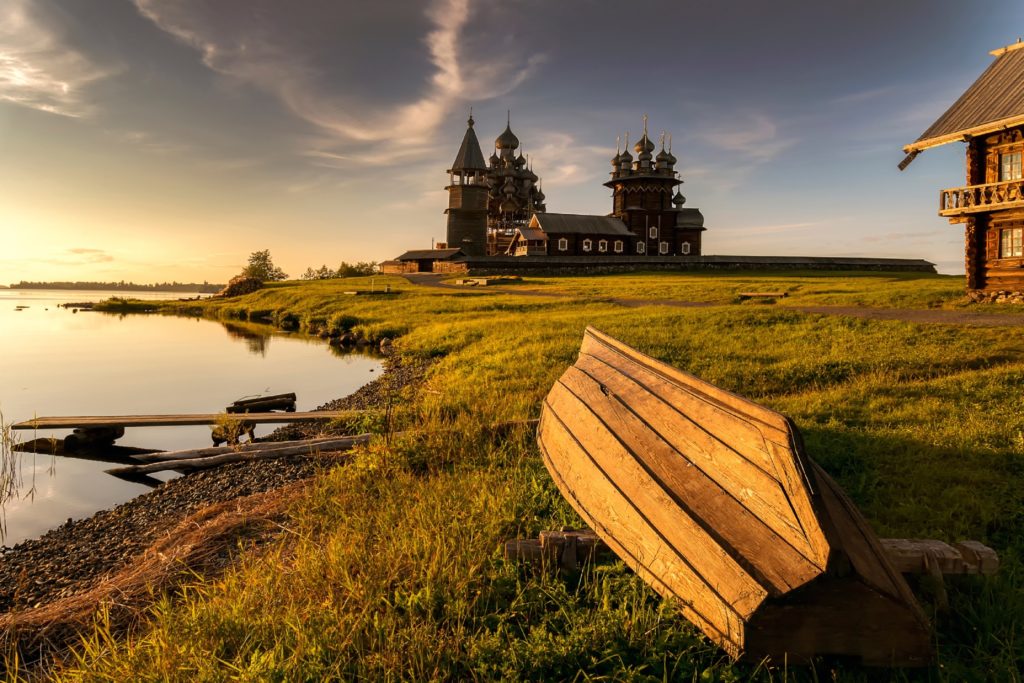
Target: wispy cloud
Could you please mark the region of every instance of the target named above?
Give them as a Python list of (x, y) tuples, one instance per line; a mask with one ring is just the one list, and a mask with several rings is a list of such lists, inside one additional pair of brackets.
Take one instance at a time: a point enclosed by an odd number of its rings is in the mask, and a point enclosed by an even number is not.
[(472, 13), (470, 0), (435, 0), (425, 9), (430, 28), (421, 39), (427, 50), (430, 69), (420, 87), (407, 89), (417, 93), (414, 100), (383, 104), (351, 88), (339, 88), (325, 76), (326, 66), (299, 41), (302, 37), (280, 29), (274, 17), (289, 10), (279, 3), (263, 0), (248, 3), (240, 14), (246, 21), (220, 22), (214, 14), (223, 10), (221, 4), (187, 0), (170, 3), (153, 0), (134, 0), (139, 12), (163, 30), (199, 51), (204, 64), (214, 71), (246, 83), (274, 96), (298, 117), (322, 130), (328, 138), (327, 143), (308, 150), (307, 155), (321, 166), (340, 166), (353, 157), (351, 151), (337, 149), (337, 143), (382, 143), (391, 151), (401, 151), (408, 155), (424, 152), (431, 136), (456, 105), (498, 97), (518, 87), (543, 62), (543, 55), (521, 55), (514, 51), (494, 54), (465, 54), (463, 35)]
[(85, 96), (85, 90), (90, 83), (105, 77), (110, 73), (64, 43), (59, 17), (45, 12), (44, 8), (30, 0), (7, 0), (0, 12), (0, 100), (59, 115), (77, 117), (90, 113), (92, 109)]
[(770, 161), (797, 142), (796, 138), (783, 136), (780, 132), (777, 123), (763, 114), (751, 114), (737, 120), (720, 122), (700, 131), (701, 137), (708, 143), (718, 148), (740, 154), (750, 163), (764, 163)]
[(115, 261), (114, 257), (104, 250), (94, 248), (76, 247), (67, 249), (62, 253), (54, 257), (39, 259), (40, 261), (54, 265), (73, 266), (90, 265)]

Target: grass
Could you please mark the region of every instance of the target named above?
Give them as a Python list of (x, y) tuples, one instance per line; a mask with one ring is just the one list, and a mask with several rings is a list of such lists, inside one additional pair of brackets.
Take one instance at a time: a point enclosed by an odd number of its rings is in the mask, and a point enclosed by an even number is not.
[[(797, 295), (865, 305), (897, 306), (916, 301), (958, 306), (952, 279), (903, 275), (729, 274), (617, 276), (530, 280), (522, 286), (572, 292), (573, 298), (467, 293), (411, 287), (399, 278), (377, 278), (395, 291), (388, 297), (345, 297), (342, 292), (368, 285), (364, 279), (279, 284), (240, 299), (161, 304), (162, 310), (232, 320), (271, 320), (280, 326), (318, 334), (352, 333), (367, 339), (397, 338), (397, 354), (434, 360), (427, 381), (402, 395), (394, 429), (417, 425), (433, 431), (429, 437), (376, 442), (318, 478), (310, 494), (293, 505), (282, 538), (261, 554), (250, 554), (220, 577), (198, 578), (178, 595), (159, 597), (130, 635), (116, 633), (100, 612), (79, 647), (50, 673), (59, 680), (316, 680), (320, 679), (735, 680), (1019, 680), (1024, 663), (1024, 537), (1024, 359), (1024, 340), (1016, 330), (915, 324), (804, 314), (777, 306), (726, 305), (696, 309), (616, 306), (608, 297), (729, 297), (740, 288), (796, 287)], [(583, 329), (589, 323), (658, 358), (787, 413), (802, 428), (810, 454), (848, 490), (880, 535), (982, 541), (999, 551), (1003, 569), (993, 578), (962, 577), (949, 580), (950, 613), (935, 613), (926, 586), (919, 595), (935, 621), (939, 664), (925, 671), (873, 670), (833, 661), (798, 670), (732, 663), (620, 562), (602, 562), (568, 578), (538, 573), (502, 560), (501, 540), (580, 522), (546, 474), (531, 434), (519, 432), (497, 441), (480, 428), (494, 421), (536, 417), (542, 396), (575, 356)]]

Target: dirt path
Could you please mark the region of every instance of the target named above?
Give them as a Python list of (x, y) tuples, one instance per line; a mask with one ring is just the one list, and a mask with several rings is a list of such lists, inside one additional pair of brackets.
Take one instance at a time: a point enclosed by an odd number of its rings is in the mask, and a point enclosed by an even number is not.
[[(875, 320), (894, 320), (915, 323), (928, 323), (986, 327), (1024, 327), (1024, 312), (1018, 314), (986, 313), (971, 311), (944, 309), (911, 309), (879, 308), (855, 306), (789, 305), (775, 309), (793, 310), (809, 314), (838, 315)], [(505, 287), (488, 287), (484, 290), (440, 282), (443, 275), (429, 274), (403, 275), (408, 282), (416, 285), (478, 295), (495, 294), (509, 294), (563, 299), (574, 298), (569, 294)], [(697, 308), (723, 305), (712, 302), (699, 302), (661, 299), (611, 298), (604, 300), (614, 304), (632, 308), (647, 306), (666, 306), (680, 308)]]

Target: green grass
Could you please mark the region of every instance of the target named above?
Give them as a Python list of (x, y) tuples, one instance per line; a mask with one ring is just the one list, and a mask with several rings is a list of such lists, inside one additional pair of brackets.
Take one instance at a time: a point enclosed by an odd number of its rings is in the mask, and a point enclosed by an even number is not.
[[(500, 294), (483, 296), (411, 287), (399, 278), (376, 278), (396, 291), (387, 298), (343, 296), (368, 280), (283, 283), (235, 300), (162, 304), (166, 309), (228, 319), (264, 320), (311, 333), (350, 331), (365, 338), (398, 337), (398, 354), (436, 360), (424, 385), (406, 390), (395, 427), (422, 426), (434, 432), (424, 439), (373, 443), (348, 464), (327, 471), (291, 512), (286, 534), (265, 553), (248, 555), (221, 578), (197, 581), (178, 596), (160, 598), (131, 637), (113, 637), (102, 620), (53, 676), (66, 680), (317, 680), (321, 678), (575, 680), (1019, 680), (1024, 661), (1024, 537), (1024, 339), (1016, 329), (924, 325), (804, 314), (781, 307), (726, 304), (738, 289), (798, 288), (795, 295), (857, 305), (955, 305), (958, 283), (946, 278), (899, 275), (729, 274), (609, 276), (605, 278), (532, 279), (522, 286), (574, 292), (571, 299)], [(503, 539), (580, 523), (543, 468), (531, 434), (519, 433), (495, 442), (479, 428), (494, 421), (537, 416), (542, 396), (576, 355), (583, 330), (589, 323), (658, 358), (789, 414), (803, 431), (810, 454), (850, 492), (880, 535), (983, 541), (999, 551), (1003, 569), (993, 578), (963, 577), (949, 580), (951, 612), (934, 614), (940, 665), (925, 671), (885, 671), (833, 663), (796, 671), (732, 663), (618, 561), (603, 562), (569, 578), (547, 575), (506, 563), (498, 550)], [(671, 298), (722, 297), (724, 306), (696, 309), (657, 307), (625, 308), (599, 299), (611, 297)], [(926, 586), (920, 593), (926, 611), (934, 612)]]

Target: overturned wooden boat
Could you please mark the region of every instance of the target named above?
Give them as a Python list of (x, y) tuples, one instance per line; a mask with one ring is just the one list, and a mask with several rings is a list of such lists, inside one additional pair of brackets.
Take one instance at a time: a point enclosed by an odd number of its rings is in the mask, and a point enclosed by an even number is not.
[(547, 467), (560, 490), (598, 536), (660, 594), (677, 601), (686, 617), (735, 658), (797, 662), (820, 656), (853, 657), (868, 665), (910, 666), (927, 664), (934, 658), (929, 623), (908, 587), (857, 508), (834, 481), (806, 456), (799, 431), (787, 417), (655, 360), (594, 329), (586, 329), (578, 361), (561, 376), (545, 399), (537, 438)]

